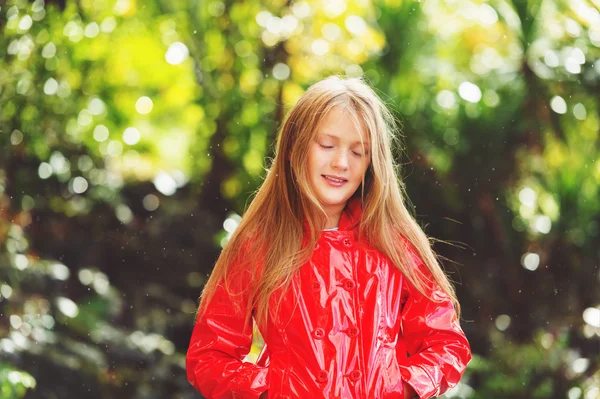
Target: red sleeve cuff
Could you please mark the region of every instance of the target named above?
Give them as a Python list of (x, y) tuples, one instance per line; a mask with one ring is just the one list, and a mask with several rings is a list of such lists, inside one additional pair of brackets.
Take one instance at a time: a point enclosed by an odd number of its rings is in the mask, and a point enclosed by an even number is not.
[(251, 399), (260, 397), (261, 394), (268, 389), (267, 379), (268, 367), (262, 367), (250, 362), (244, 362), (237, 378), (236, 384), (239, 397)]
[(438, 395), (438, 387), (434, 384), (433, 380), (427, 371), (423, 368), (417, 365), (400, 365), (400, 371), (401, 375), (405, 382), (411, 386), (418, 396), (419, 399), (428, 399)]

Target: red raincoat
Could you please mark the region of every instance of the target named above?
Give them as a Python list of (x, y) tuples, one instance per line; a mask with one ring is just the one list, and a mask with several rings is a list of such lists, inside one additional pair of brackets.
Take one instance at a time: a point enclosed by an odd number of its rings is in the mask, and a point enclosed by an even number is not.
[[(411, 385), (421, 399), (438, 396), (458, 382), (471, 358), (470, 346), (459, 324), (450, 298), (434, 284), (428, 288), (438, 302), (432, 302), (421, 294), (386, 257), (366, 244), (358, 251), (356, 230), (361, 211), (359, 197), (349, 201), (341, 217), (338, 231), (323, 231), (311, 259), (301, 267), (290, 288), (279, 295), (284, 295), (278, 314), (273, 314), (278, 300), (271, 298), (267, 332), (261, 332), (266, 344), (257, 364), (242, 361), (250, 349), (252, 341), (252, 324), (246, 323), (243, 315), (233, 311), (232, 300), (248, 301), (248, 296), (229, 296), (223, 287), (219, 286), (203, 317), (196, 320), (186, 358), (187, 377), (191, 384), (207, 398), (366, 398), (403, 398), (403, 381)], [(404, 247), (411, 252), (415, 266), (428, 273), (414, 247), (404, 238)], [(251, 279), (243, 279), (240, 288)]]

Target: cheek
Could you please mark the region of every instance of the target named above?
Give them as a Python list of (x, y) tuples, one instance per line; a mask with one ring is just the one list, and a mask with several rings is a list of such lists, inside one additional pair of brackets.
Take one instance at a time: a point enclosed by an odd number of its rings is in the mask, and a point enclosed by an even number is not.
[(362, 182), (363, 177), (366, 177), (366, 172), (368, 169), (368, 163), (362, 163), (358, 166), (357, 171), (356, 180), (360, 182), (361, 180)]
[(308, 164), (308, 172), (311, 176), (312, 175), (319, 172), (318, 171), (320, 167), (322, 157), (320, 157), (318, 153), (313, 149), (310, 150), (312, 151), (309, 151), (307, 160)]
[(357, 159), (355, 171), (356, 170), (359, 177), (362, 177), (366, 172), (369, 166), (370, 162), (368, 159), (366, 160), (358, 160)]
[(317, 148), (312, 148), (310, 152), (309, 150), (308, 157), (308, 161), (310, 165), (312, 165), (313, 168), (318, 167), (322, 167), (322, 166), (327, 164), (328, 157), (328, 153)]

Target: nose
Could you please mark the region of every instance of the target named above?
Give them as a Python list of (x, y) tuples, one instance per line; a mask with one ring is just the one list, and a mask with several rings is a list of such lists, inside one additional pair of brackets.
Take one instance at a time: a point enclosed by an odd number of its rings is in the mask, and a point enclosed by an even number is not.
[(336, 168), (337, 169), (347, 169), (348, 167), (348, 156), (346, 152), (347, 151), (337, 151), (333, 158), (332, 163), (332, 167)]

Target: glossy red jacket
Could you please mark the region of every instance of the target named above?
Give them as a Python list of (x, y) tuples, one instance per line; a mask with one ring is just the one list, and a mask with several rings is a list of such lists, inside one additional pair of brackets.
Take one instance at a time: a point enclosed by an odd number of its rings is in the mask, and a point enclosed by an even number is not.
[[(357, 250), (356, 229), (361, 213), (360, 199), (351, 199), (341, 217), (338, 231), (323, 231), (311, 259), (301, 267), (290, 288), (286, 290), (278, 314), (270, 310), (267, 332), (260, 331), (266, 343), (258, 363), (242, 362), (250, 349), (252, 341), (252, 325), (245, 323), (243, 315), (233, 312), (232, 300), (248, 301), (247, 296), (230, 297), (221, 285), (203, 315), (196, 320), (186, 358), (187, 377), (191, 384), (207, 398), (390, 398), (403, 398), (403, 380), (412, 386), (421, 399), (438, 396), (458, 383), (471, 357), (470, 346), (459, 324), (450, 298), (436, 286), (430, 287), (435, 302), (420, 294), (388, 258), (364, 243), (366, 250)], [(411, 252), (415, 267), (426, 270), (414, 247), (405, 239), (404, 247)], [(270, 301), (270, 309), (276, 309), (275, 298)]]

